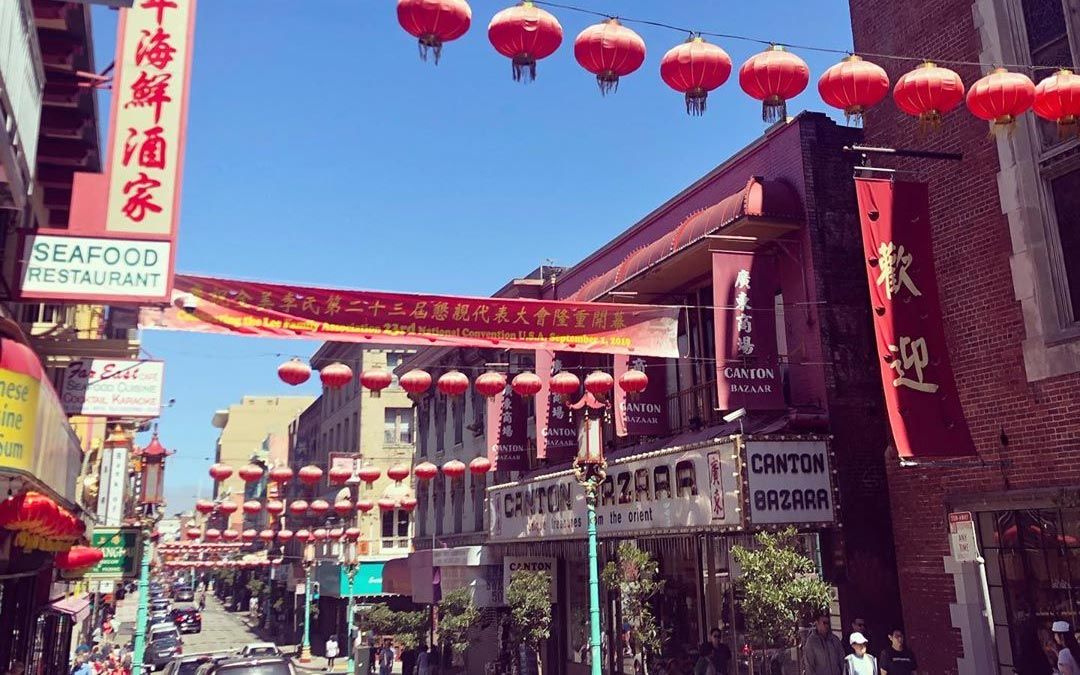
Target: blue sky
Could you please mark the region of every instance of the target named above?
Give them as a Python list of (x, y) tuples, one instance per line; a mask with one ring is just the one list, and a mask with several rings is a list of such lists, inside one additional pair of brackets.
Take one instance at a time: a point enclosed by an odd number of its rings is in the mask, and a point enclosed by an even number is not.
[[(474, 24), (466, 36), (446, 45), (439, 66), (419, 61), (415, 40), (399, 28), (391, 0), (200, 0), (197, 25), (177, 270), (245, 278), (390, 290), (487, 294), (546, 260), (572, 265), (762, 133), (759, 103), (740, 92), (736, 74), (710, 97), (704, 117), (687, 117), (681, 96), (659, 80), (659, 58), (686, 35), (669, 30), (627, 23), (645, 38), (649, 50), (644, 67), (621, 83), (617, 94), (601, 98), (594, 79), (573, 60), (572, 39), (597, 18), (566, 10), (553, 10), (566, 32), (561, 50), (539, 64), (537, 81), (527, 85), (512, 82), (509, 61), (496, 53), (486, 38), (487, 21), (510, 0), (471, 0)], [(218, 431), (209, 425), (212, 413), (245, 395), (299, 393), (276, 379), (276, 367), (286, 355), (309, 356), (315, 343), (143, 332), (145, 351), (166, 361), (166, 397), (177, 400), (160, 418), (161, 440), (177, 452), (166, 471), (170, 508), (186, 508), (210, 484), (206, 472)], [(573, 0), (580, 7), (701, 30), (845, 49), (851, 45), (850, 22), (845, 0), (774, 0), (764, 2)], [(113, 60), (116, 12), (96, 7), (94, 32), (99, 70)], [(796, 50), (811, 66), (811, 85), (788, 109), (823, 109), (814, 82), (837, 55)], [(743, 41), (718, 40), (737, 66), (763, 46)], [(313, 382), (299, 391), (317, 392)]]

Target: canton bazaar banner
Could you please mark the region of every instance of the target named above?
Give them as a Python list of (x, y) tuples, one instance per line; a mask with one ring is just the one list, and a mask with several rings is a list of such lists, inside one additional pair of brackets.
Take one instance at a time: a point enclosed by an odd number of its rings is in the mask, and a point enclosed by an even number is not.
[(970, 456), (976, 453), (959, 399), (946, 343), (933, 261), (928, 190), (926, 183), (857, 178), (856, 187), (881, 376), (893, 437), (899, 456), (916, 458)]
[(679, 307), (432, 295), (331, 289), (236, 280), (190, 275), (176, 275), (173, 304), (163, 307), (144, 307), (140, 313), (139, 328), (269, 337), (421, 345), (492, 347), (535, 350), (542, 349), (668, 357), (678, 357), (677, 330)]
[(488, 459), (492, 462), (492, 471), (527, 471), (529, 467), (528, 410), (524, 397), (513, 394), (508, 383), (502, 393), (487, 399), (486, 424), (486, 436), (488, 447)]
[(537, 433), (537, 459), (547, 459), (549, 464), (556, 464), (573, 459), (577, 455), (579, 442), (577, 424), (570, 409), (565, 403), (562, 398), (551, 393), (549, 384), (551, 377), (565, 369), (573, 370), (580, 367), (580, 360), (577, 354), (564, 352), (556, 353), (545, 350), (538, 350), (536, 354), (536, 371), (542, 381), (542, 389), (535, 398)]
[(646, 357), (630, 357), (617, 354), (614, 358), (614, 377), (616, 381), (629, 369), (637, 369), (647, 374), (649, 384), (644, 391), (635, 395), (629, 395), (616, 385), (614, 392), (616, 432), (618, 436), (663, 436), (669, 432), (667, 389), (667, 365), (665, 360)]

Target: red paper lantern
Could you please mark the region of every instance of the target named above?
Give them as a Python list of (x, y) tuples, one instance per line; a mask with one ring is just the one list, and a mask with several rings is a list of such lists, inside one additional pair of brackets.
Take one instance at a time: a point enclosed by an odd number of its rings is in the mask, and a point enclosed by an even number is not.
[(307, 465), (300, 469), (298, 476), (299, 480), (306, 485), (312, 486), (318, 483), (321, 479), (323, 475), (323, 470), (317, 466), (311, 465)]
[(256, 500), (248, 500), (243, 505), (243, 509), (244, 513), (252, 515), (257, 514), (261, 512), (263, 507), (261, 502)]
[(542, 390), (543, 386), (541, 378), (533, 372), (526, 371), (515, 376), (511, 382), (511, 386), (515, 393), (523, 397), (534, 396)]
[(390, 499), (384, 498), (378, 500), (378, 506), (381, 511), (385, 512), (395, 510), (397, 506), (396, 502)]
[(293, 470), (289, 467), (275, 467), (270, 470), (269, 477), (271, 481), (280, 485), (289, 482), (293, 477)]
[(218, 529), (210, 528), (205, 531), (202, 538), (206, 541), (211, 542), (217, 541), (221, 537), (221, 533)]
[(980, 119), (993, 122), (995, 126), (1013, 127), (1017, 118), (1032, 107), (1035, 97), (1035, 84), (1024, 74), (1010, 72), (1003, 68), (998, 68), (973, 84), (967, 93), (966, 100), (967, 107), (972, 114)]
[(584, 386), (586, 391), (596, 396), (601, 397), (606, 396), (614, 388), (614, 380), (611, 375), (603, 371), (598, 370), (590, 373), (585, 379)]
[(512, 59), (514, 81), (520, 81), (524, 78), (528, 81), (534, 80), (536, 73), (536, 62), (553, 54), (562, 43), (563, 35), (562, 27), (554, 16), (543, 9), (537, 7), (529, 0), (524, 0), (521, 4), (498, 12), (492, 19), (488, 28), (488, 36), (491, 43), (500, 54)]
[(265, 542), (270, 542), (274, 540), (275, 534), (273, 530), (269, 529), (264, 529), (259, 532), (258, 536), (261, 540)]
[(413, 473), (420, 481), (427, 481), (432, 479), (438, 474), (438, 468), (432, 462), (422, 462), (414, 467)]
[(454, 370), (443, 374), (438, 378), (437, 387), (440, 392), (447, 396), (459, 396), (463, 394), (467, 391), (469, 384), (468, 378), (459, 371)]
[(343, 528), (337, 527), (329, 530), (328, 535), (330, 539), (341, 539), (344, 534)]
[(421, 59), (426, 61), (429, 50), (434, 53), (434, 63), (438, 64), (444, 43), (457, 39), (467, 32), (471, 24), (471, 9), (465, 0), (398, 0), (397, 11), (399, 24), (410, 34), (418, 39)]
[(639, 394), (647, 388), (648, 384), (648, 377), (645, 372), (635, 369), (629, 369), (620, 375), (618, 382), (619, 386), (628, 394), (633, 395)]
[(224, 530), (221, 534), (222, 539), (229, 541), (233, 541), (239, 538), (240, 534), (237, 530), (229, 528), (229, 529)]
[(325, 541), (328, 537), (328, 533), (326, 529), (322, 528), (316, 528), (312, 533), (312, 537), (317, 541)]
[(957, 106), (964, 98), (964, 85), (959, 75), (950, 69), (940, 67), (928, 61), (919, 67), (900, 76), (893, 90), (893, 98), (898, 108), (907, 114), (918, 117), (922, 123), (932, 126), (938, 126), (943, 115)]
[(233, 469), (228, 465), (220, 463), (216, 463), (210, 467), (209, 474), (215, 481), (220, 482), (224, 481), (231, 477), (233, 473)]
[(326, 366), (320, 370), (320, 379), (325, 388), (332, 389), (339, 389), (347, 385), (352, 381), (353, 373), (350, 367), (342, 363), (333, 363)]
[(796, 55), (787, 51), (781, 45), (775, 45), (769, 49), (753, 56), (744, 63), (739, 72), (740, 87), (751, 97), (761, 101), (763, 105), (762, 119), (766, 121), (773, 122), (785, 119), (787, 114), (786, 101), (800, 94), (806, 87), (809, 81), (809, 69), (806, 63)]
[(424, 393), (431, 387), (432, 381), (431, 375), (425, 371), (417, 369), (413, 369), (406, 373), (399, 378), (399, 385), (408, 393), (414, 395), (419, 395)]
[(211, 501), (203, 499), (196, 500), (195, 507), (196, 511), (204, 515), (212, 513), (214, 509), (214, 505)]
[(230, 500), (226, 500), (218, 504), (218, 510), (227, 515), (230, 515), (234, 513), (239, 509), (239, 505), (235, 502)]
[(381, 477), (381, 471), (376, 467), (368, 465), (360, 468), (358, 472), (359, 478), (366, 484), (370, 485)]
[(865, 110), (880, 102), (888, 95), (890, 83), (886, 71), (876, 64), (864, 60), (856, 55), (850, 55), (824, 72), (818, 82), (818, 91), (823, 101), (829, 106), (843, 110), (846, 118), (860, 119)]
[(705, 112), (708, 93), (724, 84), (730, 75), (732, 67), (731, 59), (725, 51), (717, 45), (706, 42), (701, 36), (695, 36), (687, 41), (669, 50), (661, 60), (660, 69), (661, 77), (668, 86), (685, 95), (687, 114), (700, 115)]
[(401, 509), (407, 512), (411, 512), (415, 510), (418, 503), (416, 498), (411, 496), (406, 496), (401, 498), (399, 505)]
[(266, 509), (269, 514), (274, 515), (279, 515), (284, 512), (285, 508), (284, 502), (277, 500), (269, 500), (266, 504)]
[(283, 543), (291, 540), (294, 536), (293, 531), (288, 529), (282, 529), (277, 531), (277, 537), (279, 541)]
[(453, 479), (461, 478), (464, 474), (466, 470), (466, 465), (459, 460), (453, 459), (443, 464), (442, 469), (443, 473), (450, 478)]
[(375, 506), (374, 502), (368, 499), (360, 499), (357, 503), (357, 510), (363, 513), (367, 513), (371, 511)]
[(1036, 87), (1033, 108), (1035, 114), (1042, 118), (1055, 122), (1063, 132), (1065, 128), (1075, 126), (1080, 118), (1080, 77), (1069, 70), (1063, 69), (1040, 81)]
[(352, 502), (348, 499), (343, 499), (335, 500), (333, 507), (336, 512), (343, 516), (344, 516), (352, 512), (353, 508)]
[(295, 500), (290, 502), (288, 507), (291, 514), (295, 516), (301, 516), (305, 515), (309, 507), (308, 501), (303, 500)]
[(393, 378), (392, 374), (385, 369), (381, 368), (365, 369), (361, 375), (361, 383), (363, 387), (371, 391), (371, 397), (381, 397), (381, 390), (388, 387), (392, 384)]
[(197, 539), (202, 535), (201, 529), (193, 527), (187, 529), (185, 534), (187, 538), (192, 540)]
[(250, 542), (255, 540), (259, 533), (254, 529), (246, 529), (242, 532), (241, 536), (244, 541)]
[(403, 464), (398, 464), (391, 467), (387, 471), (387, 476), (396, 482), (400, 482), (408, 478), (410, 473), (410, 470), (408, 466)]
[(352, 469), (338, 465), (331, 468), (328, 473), (328, 478), (331, 484), (338, 485), (345, 483), (352, 475)]
[(475, 476), (479, 476), (487, 474), (491, 470), (492, 464), (488, 458), (483, 456), (478, 456), (470, 461), (468, 468), (471, 473)]
[(328, 502), (322, 499), (317, 499), (312, 501), (309, 508), (317, 516), (322, 516), (331, 508)]
[(278, 376), (284, 382), (292, 386), (297, 386), (304, 383), (310, 378), (311, 372), (310, 366), (299, 359), (295, 357), (285, 363), (281, 364), (278, 368)]
[(354, 527), (350, 527), (345, 530), (343, 535), (346, 540), (353, 541), (358, 540), (362, 532), (359, 528)]
[(476, 391), (486, 398), (492, 398), (497, 395), (502, 394), (506, 386), (506, 377), (504, 374), (492, 371), (488, 371), (477, 377), (474, 384)]
[(305, 529), (301, 529), (296, 532), (295, 536), (299, 541), (303, 542), (307, 542), (313, 540), (312, 534), (309, 530)]
[(636, 32), (620, 24), (617, 19), (613, 18), (588, 27), (577, 36), (574, 45), (574, 52), (577, 62), (586, 70), (595, 75), (602, 95), (617, 90), (619, 78), (633, 73), (643, 64), (646, 54), (645, 42)]
[(550, 391), (554, 394), (563, 398), (572, 397), (578, 393), (581, 385), (580, 380), (576, 375), (569, 371), (561, 371), (552, 377), (549, 384)]
[(264, 472), (262, 467), (254, 464), (246, 464), (238, 472), (239, 477), (246, 483), (253, 483), (259, 481), (262, 477)]
[(54, 559), (54, 565), (57, 569), (64, 570), (77, 570), (88, 569), (95, 565), (103, 559), (104, 555), (102, 550), (97, 548), (86, 546), (73, 546), (68, 550), (57, 553)]

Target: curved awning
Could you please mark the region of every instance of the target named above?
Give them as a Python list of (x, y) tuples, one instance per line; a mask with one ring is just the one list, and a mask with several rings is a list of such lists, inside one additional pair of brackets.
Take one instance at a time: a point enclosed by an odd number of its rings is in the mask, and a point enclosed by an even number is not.
[(743, 188), (709, 207), (690, 214), (676, 227), (652, 242), (633, 251), (616, 266), (584, 283), (569, 299), (583, 301), (595, 300), (629, 280), (710, 236), (731, 228), (739, 221), (754, 226), (746, 228), (751, 236), (743, 238), (757, 242), (778, 236), (799, 226), (803, 220), (802, 201), (797, 192), (787, 183), (755, 176), (750, 178)]

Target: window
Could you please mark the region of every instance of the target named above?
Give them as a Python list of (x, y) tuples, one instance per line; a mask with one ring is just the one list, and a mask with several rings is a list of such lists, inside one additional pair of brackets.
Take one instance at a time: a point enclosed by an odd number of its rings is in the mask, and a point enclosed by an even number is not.
[(342, 440), (341, 451), (346, 452), (351, 451), (352, 442), (350, 432), (350, 421), (348, 417), (344, 421), (344, 434)]
[(395, 371), (402, 363), (405, 355), (400, 353), (387, 353), (387, 370), (392, 374), (392, 382), (390, 386), (392, 388), (396, 388), (399, 386), (398, 381), (398, 376)]
[(435, 398), (434, 413), (435, 417), (436, 453), (443, 453), (445, 449), (446, 404), (446, 397), (438, 395)]
[(1080, 166), (1070, 172), (1050, 180), (1049, 185), (1059, 237), (1061, 257), (1064, 262), (1065, 279), (1062, 285), (1067, 288), (1069, 300), (1068, 308), (1074, 321), (1080, 319)]
[(349, 451), (356, 452), (359, 448), (359, 432), (360, 434), (358, 419), (358, 413), (354, 412), (352, 416), (353, 435), (350, 441)]
[(384, 412), (384, 443), (388, 445), (407, 445), (412, 443), (412, 408), (386, 408)]
[[(1064, 4), (1070, 0), (1021, 0), (1021, 9), (1028, 54), (1031, 64), (1065, 66), (1073, 63), (1073, 51), (1070, 45), (1068, 26), (1066, 20), (1067, 13)], [(1041, 141), (1044, 149), (1062, 143), (1065, 139), (1059, 134), (1055, 123), (1038, 118)], [(1034, 80), (1036, 83), (1055, 72), (1052, 68), (1043, 68), (1034, 71)]]
[(454, 428), (454, 445), (461, 445), (463, 441), (464, 415), (464, 398), (459, 396), (452, 399), (452, 408)]
[(417, 433), (417, 439), (418, 455), (423, 456), (427, 455), (429, 445), (428, 438), (430, 427), (430, 405), (427, 399), (422, 399), (417, 405), (416, 410), (418, 426)]

